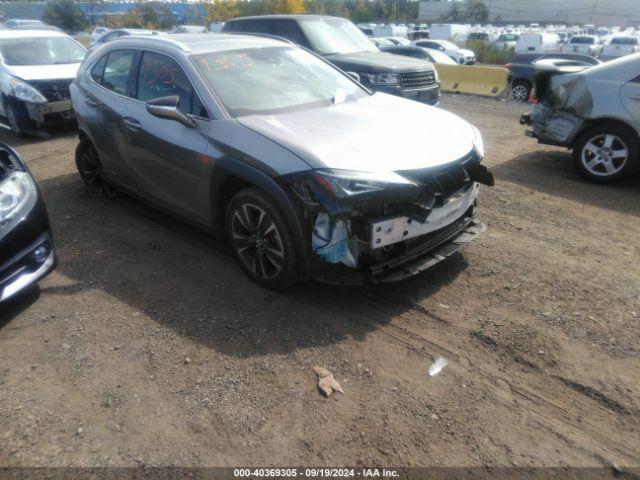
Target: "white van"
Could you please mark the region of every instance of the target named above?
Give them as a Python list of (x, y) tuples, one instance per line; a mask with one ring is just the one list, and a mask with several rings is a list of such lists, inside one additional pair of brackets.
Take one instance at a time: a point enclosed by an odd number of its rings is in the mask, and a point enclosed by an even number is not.
[(406, 26), (388, 25), (390, 26), (377, 27), (373, 28), (373, 37), (399, 37), (408, 38), (408, 29)]
[(429, 38), (439, 40), (449, 40), (461, 43), (466, 42), (470, 29), (469, 25), (449, 24), (432, 24)]
[(558, 51), (560, 47), (560, 39), (559, 34), (542, 32), (540, 33), (526, 33), (521, 35), (516, 45), (515, 50), (515, 54), (526, 53), (530, 53), (551, 52)]

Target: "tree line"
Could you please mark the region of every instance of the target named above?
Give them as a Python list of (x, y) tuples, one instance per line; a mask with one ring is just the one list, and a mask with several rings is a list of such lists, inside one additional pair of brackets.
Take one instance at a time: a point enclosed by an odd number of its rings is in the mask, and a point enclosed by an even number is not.
[[(187, 15), (193, 23), (207, 25), (215, 21), (225, 21), (232, 18), (255, 15), (274, 14), (322, 14), (349, 18), (357, 23), (364, 22), (412, 22), (418, 19), (419, 2), (414, 0), (213, 0), (213, 2), (202, 5), (203, 9), (193, 6)], [(100, 0), (91, 0), (83, 3), (89, 7), (84, 13), (77, 2), (73, 0), (51, 0), (44, 9), (43, 20), (66, 31), (79, 31), (97, 24), (105, 25), (114, 28), (136, 28), (169, 29), (179, 22), (171, 10), (170, 5), (157, 2), (147, 2), (134, 4), (124, 15), (100, 16)], [(452, 2), (451, 10), (441, 21), (472, 22), (482, 22), (488, 20), (489, 12), (484, 0), (466, 0), (462, 2)]]

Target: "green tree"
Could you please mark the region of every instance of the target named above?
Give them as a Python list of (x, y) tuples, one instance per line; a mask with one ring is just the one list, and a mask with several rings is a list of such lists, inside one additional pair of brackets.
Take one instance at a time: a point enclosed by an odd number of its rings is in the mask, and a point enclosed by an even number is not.
[(489, 18), (489, 10), (486, 4), (481, 0), (469, 0), (467, 3), (465, 15), (467, 20), (473, 22), (486, 22)]
[(371, 19), (371, 12), (369, 9), (365, 0), (357, 0), (355, 7), (351, 16), (352, 21), (357, 22), (355, 23), (363, 22), (367, 21)]
[(300, 14), (306, 12), (306, 8), (302, 0), (279, 0), (277, 10), (278, 8), (278, 13), (285, 14)]
[(207, 25), (215, 21), (225, 21), (239, 16), (238, 2), (235, 0), (213, 0), (213, 2), (205, 5), (205, 20)]
[(84, 29), (86, 25), (85, 19), (77, 3), (72, 0), (52, 0), (46, 4), (43, 14), (43, 20), (50, 25), (56, 26), (68, 32), (75, 32)]

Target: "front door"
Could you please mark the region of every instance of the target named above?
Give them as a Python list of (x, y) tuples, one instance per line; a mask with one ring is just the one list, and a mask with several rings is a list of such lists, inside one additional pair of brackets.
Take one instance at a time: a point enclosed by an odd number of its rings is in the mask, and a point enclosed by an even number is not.
[[(206, 111), (182, 67), (172, 57), (149, 51), (143, 51), (134, 96), (136, 100), (123, 116), (130, 165), (138, 185), (147, 197), (166, 207), (199, 223), (209, 224), (211, 208), (209, 194), (210, 166), (205, 153), (207, 145), (206, 134), (210, 127)], [(155, 99), (175, 95), (179, 97), (179, 108), (195, 120), (195, 127), (182, 124), (177, 121), (154, 116), (147, 111), (145, 102)]]

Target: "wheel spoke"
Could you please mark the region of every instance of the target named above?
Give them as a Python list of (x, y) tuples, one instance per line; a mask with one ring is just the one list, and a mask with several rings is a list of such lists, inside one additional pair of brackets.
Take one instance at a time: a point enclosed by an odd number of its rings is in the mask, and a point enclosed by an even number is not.
[(611, 152), (612, 156), (612, 158), (626, 158), (628, 155), (628, 151), (626, 148), (622, 148), (624, 149), (614, 150)]
[(239, 209), (234, 212), (234, 217), (237, 218), (238, 222), (239, 222), (241, 227), (247, 232), (252, 232), (251, 228), (250, 227), (248, 218), (246, 216), (246, 211), (243, 205), (243, 208)]
[(597, 166), (601, 164), (602, 162), (596, 158), (593, 158), (593, 159), (589, 161), (585, 164), (588, 169), (590, 170), (594, 170)]
[(612, 161), (606, 161), (602, 163), (605, 169), (607, 174), (612, 174), (616, 173), (617, 170), (615, 166)]
[(603, 146), (607, 148), (611, 148), (615, 139), (616, 138), (612, 135), (606, 135), (605, 138)]
[(589, 142), (585, 147), (585, 150), (595, 156), (597, 156), (599, 148), (593, 142)]

